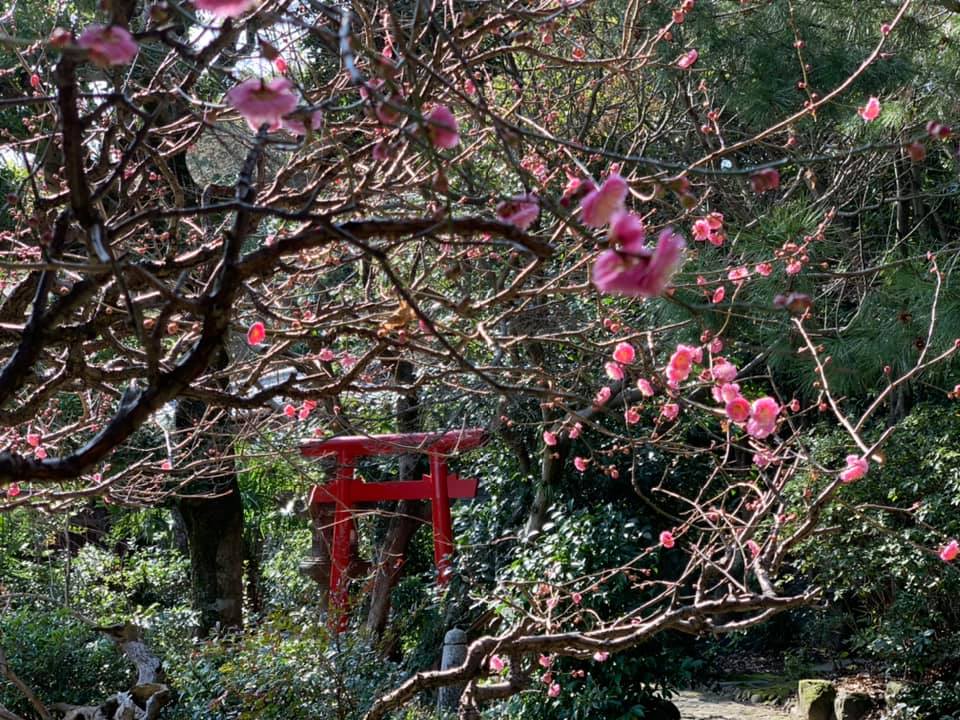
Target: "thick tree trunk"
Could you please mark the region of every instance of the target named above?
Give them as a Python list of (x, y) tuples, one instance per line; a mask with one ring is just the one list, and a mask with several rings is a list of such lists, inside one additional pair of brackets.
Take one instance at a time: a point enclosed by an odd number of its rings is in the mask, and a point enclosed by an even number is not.
[[(243, 616), (245, 547), (243, 509), (237, 477), (232, 461), (228, 460), (211, 469), (211, 476), (198, 478), (185, 487), (175, 503), (186, 530), (191, 566), (192, 593), (195, 610), (199, 613), (197, 634), (203, 638), (216, 628), (222, 630), (241, 626)], [(193, 400), (180, 400), (177, 405), (175, 421), (178, 430), (190, 430), (205, 422), (206, 404)], [(216, 438), (230, 438), (228, 424), (221, 418), (217, 424), (220, 429)], [(219, 446), (217, 455), (231, 457)]]
[(242, 626), (244, 545), (243, 528), (243, 508), (235, 474), (228, 481), (223, 495), (215, 498), (180, 499), (176, 505), (183, 518), (187, 533), (191, 564), (192, 593), (195, 608), (200, 614), (198, 633), (203, 638), (216, 628), (223, 629)]

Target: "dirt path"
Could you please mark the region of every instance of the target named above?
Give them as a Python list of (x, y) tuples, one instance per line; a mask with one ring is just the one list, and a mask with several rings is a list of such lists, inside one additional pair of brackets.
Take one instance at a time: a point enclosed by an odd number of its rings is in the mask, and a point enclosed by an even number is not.
[(764, 705), (754, 705), (741, 703), (710, 693), (695, 691), (684, 691), (670, 699), (679, 708), (682, 720), (790, 720), (791, 716), (776, 708)]

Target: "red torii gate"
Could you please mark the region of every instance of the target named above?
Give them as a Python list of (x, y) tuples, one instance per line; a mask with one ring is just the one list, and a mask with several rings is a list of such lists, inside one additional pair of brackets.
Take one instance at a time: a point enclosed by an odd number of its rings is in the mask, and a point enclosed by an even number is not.
[[(346, 626), (347, 584), (346, 572), (350, 562), (350, 536), (353, 525), (353, 512), (357, 503), (393, 500), (429, 499), (431, 503), (435, 561), (438, 573), (438, 584), (445, 584), (449, 578), (449, 557), (453, 551), (453, 535), (449, 500), (476, 497), (477, 479), (465, 479), (448, 472), (447, 457), (454, 453), (475, 448), (487, 441), (487, 434), (483, 429), (473, 428), (458, 431), (360, 436), (344, 436), (303, 443), (299, 449), (304, 457), (313, 458), (331, 455), (337, 455), (337, 470), (333, 482), (314, 486), (309, 497), (310, 506), (333, 503), (335, 507), (333, 523), (329, 587), (330, 607), (339, 611), (338, 632)], [(419, 480), (367, 483), (355, 477), (356, 459), (361, 457), (410, 454), (428, 454), (430, 471)]]

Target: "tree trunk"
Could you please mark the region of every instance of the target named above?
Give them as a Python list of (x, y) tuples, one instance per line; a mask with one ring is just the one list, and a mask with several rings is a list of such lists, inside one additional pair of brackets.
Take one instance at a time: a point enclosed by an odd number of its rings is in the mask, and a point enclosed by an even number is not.
[[(175, 501), (186, 531), (191, 565), (191, 580), (194, 608), (199, 614), (197, 635), (204, 638), (212, 631), (242, 626), (244, 590), (243, 584), (245, 551), (243, 508), (237, 477), (232, 460), (211, 463), (211, 475), (197, 478), (189, 483)], [(204, 416), (207, 409), (203, 402), (182, 399), (176, 404), (175, 423), (178, 431), (191, 430), (207, 420)], [(230, 436), (229, 424), (224, 417), (217, 420), (218, 431), (211, 442), (217, 450), (223, 451), (217, 444), (226, 445)], [(230, 457), (229, 452), (218, 452), (219, 457)]]
[(242, 626), (244, 541), (243, 532), (243, 510), (236, 475), (229, 477), (224, 495), (213, 498), (182, 498), (176, 503), (186, 526), (190, 554), (192, 589), (194, 607), (200, 613), (198, 635), (205, 638), (214, 628), (224, 629)]
[[(385, 630), (389, 616), (392, 589), (401, 577), (404, 558), (414, 533), (427, 516), (428, 509), (424, 501), (405, 501), (398, 502), (395, 513), (390, 519), (378, 560), (371, 595), (367, 621), (367, 629), (376, 636), (381, 636)], [(419, 399), (415, 391), (411, 390), (397, 398), (397, 431), (403, 433), (420, 431)], [(422, 471), (420, 455), (403, 455), (399, 462), (399, 480), (412, 480)], [(396, 375), (397, 383), (412, 385), (415, 380), (413, 365), (407, 361), (398, 361)]]

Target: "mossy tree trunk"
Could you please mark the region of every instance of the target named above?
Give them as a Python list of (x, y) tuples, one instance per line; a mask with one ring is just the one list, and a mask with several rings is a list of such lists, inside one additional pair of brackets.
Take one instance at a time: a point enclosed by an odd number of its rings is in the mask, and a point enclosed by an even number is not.
[[(192, 480), (174, 501), (186, 531), (191, 567), (191, 583), (194, 608), (199, 614), (197, 632), (200, 637), (208, 636), (212, 631), (240, 627), (243, 620), (245, 542), (243, 506), (233, 459), (211, 463), (211, 474)], [(175, 417), (178, 431), (193, 427), (205, 422), (206, 405), (202, 402), (193, 400), (181, 400), (177, 406)], [(222, 429), (211, 442), (220, 457), (230, 458), (233, 450), (228, 446), (229, 429)], [(221, 418), (217, 424), (221, 428), (228, 424)]]

